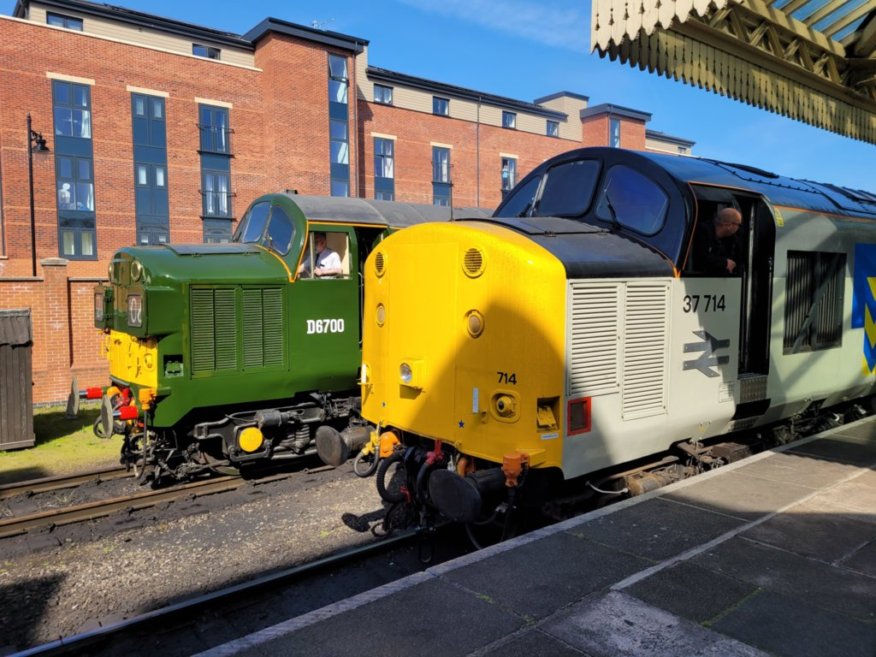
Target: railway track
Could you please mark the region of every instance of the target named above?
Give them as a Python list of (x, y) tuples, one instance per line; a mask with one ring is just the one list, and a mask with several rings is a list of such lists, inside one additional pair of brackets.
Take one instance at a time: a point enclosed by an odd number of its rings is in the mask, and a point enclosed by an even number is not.
[(133, 477), (132, 473), (124, 467), (118, 466), (98, 469), (79, 473), (41, 478), (0, 485), (0, 501), (23, 495), (31, 495), (80, 486), (86, 483), (108, 481), (124, 478)]
[[(204, 623), (204, 619), (221, 624), (231, 609), (267, 603), (269, 607), (278, 606), (275, 599), (278, 594), (296, 596), (297, 587), (306, 585), (307, 580), (327, 581), (342, 569), (364, 565), (367, 569), (369, 561), (395, 550), (408, 546), (422, 536), (417, 531), (412, 530), (403, 533), (344, 550), (325, 557), (164, 607), (94, 630), (63, 638), (16, 653), (16, 657), (78, 654), (111, 655), (125, 649), (127, 644), (144, 647), (144, 641), (154, 640), (159, 632), (163, 649), (171, 651), (167, 654), (187, 653), (187, 648), (177, 645), (176, 652), (169, 646), (174, 644), (172, 636), (190, 634), (191, 625)], [(410, 573), (404, 572), (394, 578), (400, 578)], [(236, 622), (240, 621), (239, 614), (234, 617)]]
[[(166, 489), (144, 491), (139, 493), (55, 509), (46, 510), (10, 518), (0, 519), (0, 539), (21, 535), (37, 529), (50, 528), (101, 518), (120, 511), (132, 512), (148, 508), (162, 503), (180, 499), (189, 499), (231, 491), (245, 484), (245, 480), (235, 476), (226, 476), (207, 480), (188, 483)], [(261, 479), (260, 483), (265, 483), (289, 476), (283, 474)]]

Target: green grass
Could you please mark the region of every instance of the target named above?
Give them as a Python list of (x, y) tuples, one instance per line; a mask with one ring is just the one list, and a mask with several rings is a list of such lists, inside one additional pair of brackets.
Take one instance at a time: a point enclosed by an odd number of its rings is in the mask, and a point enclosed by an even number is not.
[(36, 410), (34, 416), (35, 447), (11, 451), (0, 451), (0, 485), (23, 480), (81, 471), (118, 464), (122, 438), (117, 435), (108, 440), (101, 439), (94, 435), (92, 426), (98, 415), (98, 407), (80, 409), (79, 416), (71, 419), (65, 417), (65, 407), (49, 407)]

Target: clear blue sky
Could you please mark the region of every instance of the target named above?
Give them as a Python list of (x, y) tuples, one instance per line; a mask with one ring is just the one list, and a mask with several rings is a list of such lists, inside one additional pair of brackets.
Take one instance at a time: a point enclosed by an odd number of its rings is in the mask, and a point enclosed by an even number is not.
[[(348, 0), (254, 0), (231, 2), (215, 0), (112, 0), (114, 4), (241, 35), (268, 16), (360, 37), (370, 41), (369, 64), (379, 67), (527, 101), (562, 90), (588, 95), (591, 105), (613, 103), (653, 114), (648, 128), (695, 141), (695, 155), (749, 164), (786, 175), (834, 183), (876, 192), (876, 147), (796, 122), (696, 88), (606, 60), (589, 53), (590, 0)], [(0, 0), (0, 12), (12, 14), (13, 0)]]

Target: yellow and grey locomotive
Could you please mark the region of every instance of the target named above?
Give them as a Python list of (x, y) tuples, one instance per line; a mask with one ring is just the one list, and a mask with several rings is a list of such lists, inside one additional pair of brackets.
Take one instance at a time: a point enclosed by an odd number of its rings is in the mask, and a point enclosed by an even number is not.
[[(751, 453), (738, 432), (751, 428), (782, 442), (802, 425), (838, 419), (832, 411), (874, 392), (876, 300), (876, 196), (864, 192), (786, 178), (751, 167), (708, 160), (596, 148), (573, 151), (547, 161), (523, 180), (490, 218), (418, 225), (389, 237), (367, 258), (363, 331), (363, 416), (382, 430), (385, 459), (376, 479), (381, 495), (389, 502), (408, 501), (428, 512), (461, 522), (510, 517), (518, 506), (563, 499), (570, 481), (582, 484), (583, 496), (637, 494)], [(395, 462), (407, 473), (400, 490), (388, 480)]]

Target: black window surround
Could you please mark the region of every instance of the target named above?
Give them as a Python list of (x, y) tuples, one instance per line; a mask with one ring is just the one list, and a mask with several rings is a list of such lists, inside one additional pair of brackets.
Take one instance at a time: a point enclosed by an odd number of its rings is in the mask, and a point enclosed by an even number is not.
[(96, 206), (94, 193), (93, 147), (91, 125), (91, 99), (89, 86), (60, 80), (52, 80), (52, 95), (55, 143), (56, 200), (58, 217), (58, 244), (59, 256), (76, 260), (97, 260), (96, 224)]
[(379, 104), (389, 105), (393, 105), (393, 87), (379, 84), (374, 84), (374, 101)]
[(502, 113), (502, 127), (509, 129), (516, 129), (516, 112), (504, 111)]
[(552, 137), (559, 137), (559, 122), (547, 119), (546, 122), (546, 135)]
[(54, 12), (46, 12), (46, 21), (47, 25), (64, 28), (77, 31), (83, 31), (84, 23), (82, 18), (67, 15)]
[(439, 116), (449, 116), (449, 109), (450, 99), (438, 96), (433, 96), (433, 114)]
[(192, 53), (194, 56), (217, 60), (221, 60), (221, 49), (218, 48), (197, 43), (192, 43)]
[(233, 132), (229, 126), (229, 112), (228, 108), (206, 105), (199, 105), (199, 114), (200, 152), (232, 155), (231, 136)]

